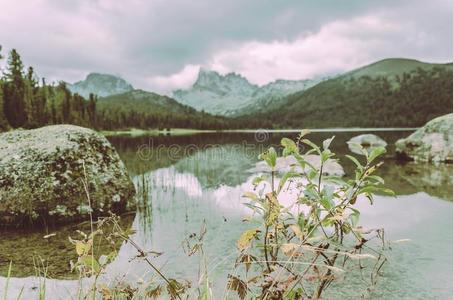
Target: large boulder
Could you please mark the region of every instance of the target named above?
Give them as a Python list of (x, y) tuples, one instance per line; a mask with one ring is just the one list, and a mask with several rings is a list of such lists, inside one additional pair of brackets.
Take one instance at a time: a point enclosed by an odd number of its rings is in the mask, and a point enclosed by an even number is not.
[(432, 162), (453, 162), (453, 113), (433, 119), (424, 126), (416, 131), (407, 138), (401, 139), (396, 142), (396, 153), (399, 158), (417, 161)]
[(387, 144), (383, 139), (376, 135), (372, 134), (362, 134), (352, 138), (347, 142), (348, 146), (351, 151), (352, 152), (358, 154), (362, 154), (362, 148), (368, 150), (366, 151), (370, 151), (378, 147), (385, 147), (388, 145)]
[(128, 201), (132, 199), (135, 192), (134, 186), (125, 168), (116, 151), (105, 137), (92, 130), (72, 125), (55, 125), (32, 130), (19, 130), (0, 134), (0, 224), (27, 222), (39, 223), (51, 221), (62, 222), (86, 218), (90, 211), (96, 215), (111, 211), (119, 213), (127, 208)]

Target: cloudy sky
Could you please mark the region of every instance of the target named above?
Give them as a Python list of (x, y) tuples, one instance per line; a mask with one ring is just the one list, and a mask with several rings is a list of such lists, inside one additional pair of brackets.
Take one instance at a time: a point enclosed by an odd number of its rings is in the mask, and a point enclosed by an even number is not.
[(12, 48), (18, 49), (27, 65), (33, 65), (40, 76), (53, 80), (78, 81), (92, 71), (121, 75), (136, 87), (161, 92), (191, 86), (200, 67), (216, 70), (222, 73), (238, 72), (254, 83), (264, 84), (277, 79), (304, 79), (342, 72), (386, 57), (407, 57), (432, 62), (453, 62), (453, 1), (445, 0), (224, 0), (25, 0), (0, 0), (0, 42), (4, 55)]

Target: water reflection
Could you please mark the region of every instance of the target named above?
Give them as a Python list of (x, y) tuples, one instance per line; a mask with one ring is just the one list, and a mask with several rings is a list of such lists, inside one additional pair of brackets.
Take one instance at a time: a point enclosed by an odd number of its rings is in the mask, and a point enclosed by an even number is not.
[[(259, 152), (270, 145), (277, 145), (283, 135), (274, 134), (254, 152), (236, 146), (246, 142), (253, 143), (253, 135), (207, 135), (201, 137), (178, 137), (180, 145), (203, 145), (207, 143), (214, 145), (174, 159), (163, 159), (173, 162), (162, 168), (150, 168), (142, 174), (150, 183), (150, 200), (153, 204), (152, 223), (153, 228), (151, 235), (144, 234), (145, 230), (139, 227), (136, 238), (152, 250), (164, 250), (168, 252), (157, 260), (167, 271), (180, 278), (195, 279), (199, 260), (185, 257), (179, 243), (190, 234), (198, 231), (204, 219), (207, 223), (208, 231), (206, 246), (213, 278), (217, 285), (214, 289), (221, 295), (225, 282), (226, 273), (232, 267), (237, 236), (248, 226), (240, 221), (246, 213), (241, 200), (242, 192), (251, 188), (251, 174), (246, 171), (255, 165)], [(379, 299), (416, 298), (421, 295), (426, 299), (452, 296), (453, 292), (446, 286), (452, 279), (453, 266), (444, 263), (445, 259), (453, 259), (452, 234), (445, 228), (451, 228), (453, 221), (449, 217), (453, 212), (453, 204), (441, 200), (452, 200), (453, 172), (452, 165), (418, 165), (413, 163), (399, 164), (393, 159), (393, 143), (399, 138), (408, 134), (404, 132), (378, 134), (390, 144), (383, 168), (379, 171), (389, 187), (395, 190), (398, 198), (378, 196), (373, 208), (365, 201), (358, 203), (363, 211), (362, 221), (365, 226), (384, 226), (392, 239), (408, 238), (413, 241), (406, 245), (396, 245), (389, 258), (390, 262), (386, 276), (372, 298)], [(339, 296), (353, 298), (361, 282), (360, 278), (354, 278), (339, 284), (325, 297), (334, 298)], [(337, 133), (333, 150), (340, 156), (349, 153), (346, 142), (353, 134)], [(126, 261), (120, 259), (112, 267), (112, 275), (117, 270), (123, 270), (127, 266), (145, 276), (147, 269), (139, 265), (120, 265)], [(352, 175), (353, 166), (348, 160), (340, 159), (348, 177)], [(311, 138), (318, 143), (331, 136), (328, 134), (314, 134)], [(122, 250), (124, 257), (130, 256), (130, 248)], [(438, 247), (441, 257), (432, 254)], [(125, 160), (127, 165), (139, 164)], [(167, 136), (165, 142), (172, 145)], [(427, 294), (426, 289), (435, 290)], [(138, 156), (132, 156), (135, 161)]]
[(408, 195), (420, 192), (424, 192), (432, 196), (445, 200), (453, 201), (453, 164), (447, 164), (433, 165), (425, 163), (419, 163), (409, 162), (401, 164), (390, 161), (386, 161), (381, 171), (381, 174), (385, 180), (388, 187), (396, 191), (397, 195)]
[[(258, 154), (271, 145), (278, 147), (281, 138), (289, 135), (274, 133), (269, 135), (267, 140), (256, 142), (254, 134), (224, 133), (207, 133), (188, 136), (126, 137), (114, 137), (110, 138), (133, 176), (172, 166), (181, 173), (188, 173), (195, 176), (202, 188), (219, 187), (223, 185), (234, 186), (244, 183), (249, 175), (247, 171), (253, 167), (258, 160)], [(406, 195), (421, 192), (446, 200), (453, 200), (453, 165), (442, 164), (436, 167), (430, 164), (398, 163), (394, 158), (394, 142), (401, 137), (407, 136), (410, 132), (402, 132), (380, 132), (376, 133), (389, 144), (385, 162), (379, 173), (384, 179), (389, 187), (395, 191), (397, 195)], [(335, 133), (333, 148), (346, 172), (346, 176), (352, 176), (354, 164), (343, 156), (351, 153), (346, 142), (357, 133)], [(314, 133), (309, 136), (317, 144), (333, 135), (328, 133)], [(149, 154), (145, 157), (137, 155), (145, 145)], [(296, 134), (292, 133), (288, 136), (294, 138)], [(175, 151), (176, 147), (180, 150)]]
[[(147, 197), (142, 199), (132, 226), (137, 231), (132, 238), (145, 249), (165, 253), (154, 261), (173, 277), (195, 280), (199, 262), (199, 257), (186, 257), (180, 243), (191, 234), (198, 233), (202, 223), (206, 220), (207, 230), (205, 249), (208, 256), (211, 279), (216, 283), (215, 290), (220, 294), (225, 286), (226, 274), (232, 266), (235, 255), (235, 243), (240, 233), (250, 225), (241, 221), (247, 212), (242, 204), (241, 194), (246, 190), (250, 190), (252, 174), (248, 171), (258, 162), (258, 154), (271, 145), (278, 145), (281, 138), (289, 134), (270, 134), (266, 140), (256, 141), (254, 134), (224, 134), (208, 133), (188, 136), (128, 137), (109, 137), (128, 168), (136, 186), (147, 187)], [(437, 166), (411, 163), (399, 164), (393, 159), (393, 143), (410, 132), (386, 132), (377, 134), (389, 144), (388, 153), (380, 173), (389, 187), (397, 193), (398, 198), (378, 196), (372, 208), (365, 202), (358, 203), (364, 211), (362, 220), (366, 226), (384, 226), (393, 238), (409, 238), (413, 240), (409, 245), (395, 246), (390, 260), (388, 276), (383, 280), (385, 287), (376, 293), (375, 298), (384, 299), (397, 298), (399, 291), (404, 290), (400, 296), (406, 298), (424, 295), (429, 298), (431, 294), (423, 294), (426, 289), (437, 288), (433, 295), (445, 298), (452, 297), (453, 291), (443, 288), (452, 278), (452, 266), (443, 262), (453, 259), (452, 235), (448, 229), (452, 227), (453, 203), (444, 200), (453, 200), (453, 165)], [(151, 278), (153, 274), (146, 265), (133, 259), (137, 252), (129, 245), (122, 244), (117, 258), (108, 268), (106, 279), (111, 282), (125, 277), (132, 282)], [(339, 157), (347, 176), (353, 175), (353, 166), (350, 161), (341, 157), (349, 152), (346, 142), (357, 133), (335, 133), (336, 137), (332, 145)], [(64, 253), (74, 249), (55, 244), (46, 250), (48, 254), (61, 253), (60, 261), (67, 264), (68, 260)], [(344, 283), (334, 289), (334, 294), (352, 298), (351, 286)], [(332, 135), (327, 133), (317, 133), (309, 137), (318, 144)], [(0, 255), (0, 262), (3, 267), (14, 250), (10, 247)], [(15, 276), (30, 275), (34, 273), (30, 269), (28, 274), (23, 273)], [(8, 236), (7, 240), (14, 240), (15, 236)], [(54, 275), (58, 277), (64, 277), (63, 273)], [(27, 243), (26, 236), (21, 243)], [(36, 243), (33, 248), (42, 247)]]

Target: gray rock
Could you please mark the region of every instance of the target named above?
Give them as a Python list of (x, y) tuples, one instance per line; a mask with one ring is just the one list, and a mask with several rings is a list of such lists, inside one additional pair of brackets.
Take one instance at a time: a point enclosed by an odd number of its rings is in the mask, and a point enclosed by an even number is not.
[[(96, 214), (106, 213), (110, 210), (116, 212), (121, 212), (125, 210), (128, 203), (133, 197), (135, 190), (124, 165), (117, 153), (105, 137), (92, 130), (72, 125), (55, 125), (32, 130), (18, 130), (0, 134), (0, 224), (34, 221), (52, 220), (56, 222), (64, 222), (84, 218), (92, 211)], [(83, 181), (87, 182), (87, 187), (91, 203), (90, 207)]]
[(347, 143), (350, 150), (354, 153), (358, 154), (362, 154), (361, 150), (361, 146), (362, 147), (368, 151), (370, 151), (378, 147), (385, 147), (388, 145), (387, 144), (383, 139), (376, 135), (372, 134), (363, 134), (354, 137), (350, 139)]
[(407, 159), (416, 161), (431, 162), (453, 162), (453, 113), (433, 119), (424, 126), (416, 131), (407, 138), (401, 139), (396, 142), (396, 152), (399, 158)]

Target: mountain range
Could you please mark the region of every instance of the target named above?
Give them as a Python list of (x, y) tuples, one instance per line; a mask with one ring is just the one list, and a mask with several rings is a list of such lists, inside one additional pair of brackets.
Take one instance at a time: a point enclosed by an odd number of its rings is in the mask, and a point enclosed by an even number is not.
[(190, 89), (173, 91), (172, 97), (182, 103), (213, 114), (232, 116), (242, 115), (250, 112), (261, 111), (262, 107), (269, 106), (277, 102), (286, 96), (295, 92), (305, 90), (317, 84), (321, 80), (300, 80), (296, 81), (284, 80), (277, 80), (266, 85), (260, 86), (251, 83), (244, 77), (235, 73), (231, 73), (222, 75), (214, 71), (200, 69), (197, 79)]
[[(100, 111), (120, 119), (123, 126), (137, 127), (148, 126), (142, 122), (138, 125), (124, 119), (139, 115), (155, 118), (156, 114), (145, 114), (148, 110), (156, 112), (160, 120), (171, 119), (176, 115), (176, 123), (180, 126), (193, 126), (193, 120), (210, 119), (206, 124), (217, 124), (215, 128), (299, 128), (322, 127), (416, 127), (437, 116), (453, 111), (453, 64), (433, 64), (405, 58), (392, 58), (379, 61), (334, 77), (316, 80), (278, 80), (263, 86), (252, 84), (244, 77), (235, 73), (222, 75), (214, 71), (201, 69), (195, 82), (190, 89), (174, 91), (171, 97), (133, 89), (132, 85), (120, 78), (110, 75), (92, 73), (84, 80), (69, 86), (72, 91), (83, 95), (94, 93), (101, 96), (98, 106)], [(127, 113), (120, 114), (122, 107), (127, 107)], [(165, 112), (173, 112), (171, 116)]]

